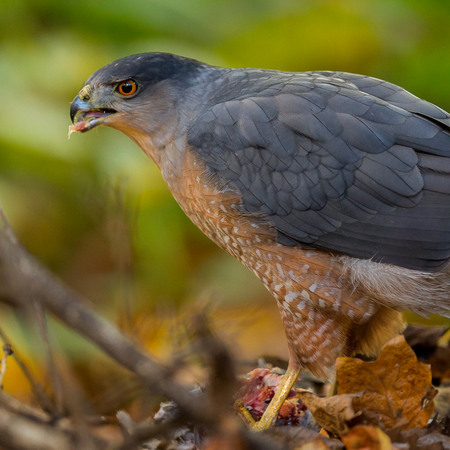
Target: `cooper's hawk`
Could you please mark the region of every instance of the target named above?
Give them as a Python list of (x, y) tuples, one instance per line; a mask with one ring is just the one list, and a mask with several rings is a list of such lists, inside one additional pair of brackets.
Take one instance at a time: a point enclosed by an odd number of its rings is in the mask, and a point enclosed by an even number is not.
[(118, 129), (134, 140), (157, 165), (180, 207), (207, 236), (253, 271), (276, 298), (287, 336), (291, 361), (283, 382), (258, 427), (269, 427), (302, 367), (323, 378), (330, 377), (337, 357), (358, 352), (372, 355), (402, 328), (401, 310), (448, 315), (450, 304), (450, 118), (445, 111), (388, 82), (365, 76), (338, 72), (292, 73), (251, 69), (223, 69), (169, 54), (147, 53), (124, 58), (105, 66), (91, 76), (71, 105), (72, 131), (86, 131), (100, 124)]

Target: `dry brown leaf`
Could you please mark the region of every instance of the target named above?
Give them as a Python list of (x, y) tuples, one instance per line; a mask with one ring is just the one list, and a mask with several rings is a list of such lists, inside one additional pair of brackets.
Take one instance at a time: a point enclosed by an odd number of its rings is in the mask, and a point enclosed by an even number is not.
[(338, 359), (336, 363), (337, 371), (338, 394), (345, 394), (362, 393), (354, 399), (352, 405), (355, 411), (375, 411), (381, 424), (388, 428), (393, 427), (401, 416), (407, 419), (401, 428), (425, 427), (434, 409), (433, 399), (438, 391), (431, 384), (431, 374), (430, 367), (418, 361), (413, 351), (406, 342), (403, 336), (398, 336), (390, 341), (383, 347), (377, 360), (373, 362), (365, 362), (356, 358), (343, 357)]
[(297, 393), (300, 399), (312, 414), (319, 425), (335, 435), (341, 435), (347, 431), (347, 421), (353, 419), (357, 414), (352, 405), (355, 395), (337, 395), (330, 397), (322, 397), (305, 390), (297, 389)]
[(349, 430), (346, 434), (342, 435), (341, 438), (344, 443), (347, 450), (361, 449), (382, 450), (391, 450), (393, 447), (390, 439), (380, 428), (370, 425), (357, 425)]

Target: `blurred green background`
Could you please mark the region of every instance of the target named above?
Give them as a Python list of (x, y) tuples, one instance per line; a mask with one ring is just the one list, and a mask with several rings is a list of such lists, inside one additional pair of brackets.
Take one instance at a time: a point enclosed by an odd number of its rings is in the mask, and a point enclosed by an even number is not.
[[(139, 322), (147, 311), (156, 311), (159, 318), (168, 312), (213, 299), (221, 306), (225, 322), (234, 323), (240, 311), (275, 311), (273, 302), (250, 273), (204, 238), (187, 219), (172, 199), (156, 168), (131, 141), (112, 129), (103, 128), (67, 139), (70, 103), (88, 76), (103, 65), (128, 54), (150, 51), (167, 51), (228, 67), (242, 66), (299, 71), (327, 69), (369, 74), (397, 84), (450, 111), (450, 2), (446, 0), (225, 0), (76, 0), (0, 0), (0, 74), (2, 82), (0, 117), (0, 204), (20, 239), (30, 251), (75, 289), (95, 303), (95, 307), (130, 331), (139, 334)], [(7, 308), (1, 308), (0, 324), (14, 334), (18, 321)], [(260, 349), (285, 354), (282, 331), (271, 346), (253, 347), (249, 354), (255, 356)], [(148, 339), (165, 343), (166, 337), (155, 338), (154, 332)], [(69, 339), (60, 338), (64, 345), (78, 347)], [(144, 335), (151, 326), (140, 325)]]

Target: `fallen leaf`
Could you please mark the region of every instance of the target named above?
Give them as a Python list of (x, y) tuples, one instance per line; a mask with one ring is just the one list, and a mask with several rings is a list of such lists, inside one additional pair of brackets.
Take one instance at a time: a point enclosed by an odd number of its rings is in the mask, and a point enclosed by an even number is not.
[(407, 419), (401, 428), (425, 427), (434, 409), (433, 399), (438, 391), (431, 384), (431, 371), (428, 365), (418, 362), (413, 350), (407, 344), (403, 336), (398, 336), (391, 340), (383, 347), (377, 360), (373, 362), (365, 362), (356, 358), (341, 357), (336, 362), (337, 372), (338, 394), (347, 394), (362, 393), (353, 399), (352, 406), (355, 411), (376, 411), (379, 422), (385, 427), (392, 428), (402, 417)]
[(348, 430), (347, 422), (354, 418), (357, 414), (353, 407), (353, 401), (356, 395), (337, 395), (329, 397), (321, 397), (308, 391), (297, 389), (297, 393), (301, 401), (303, 402), (314, 417), (318, 425), (335, 435), (340, 435), (344, 433)]
[(392, 450), (392, 444), (390, 438), (379, 428), (372, 425), (357, 425), (349, 430), (348, 432), (341, 436), (341, 438), (344, 443), (347, 450), (360, 449), (383, 450)]

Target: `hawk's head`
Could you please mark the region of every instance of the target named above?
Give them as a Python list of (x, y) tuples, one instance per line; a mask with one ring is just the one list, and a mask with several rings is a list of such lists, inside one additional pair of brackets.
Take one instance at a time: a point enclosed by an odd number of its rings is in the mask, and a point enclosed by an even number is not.
[(85, 132), (101, 124), (116, 128), (135, 139), (138, 134), (151, 134), (158, 127), (171, 117), (176, 110), (177, 103), (183, 98), (183, 93), (192, 83), (196, 79), (196, 75), (205, 65), (194, 60), (163, 53), (143, 53), (122, 58), (103, 67), (93, 74), (87, 81), (71, 105), (70, 113), (73, 124), (69, 130), (69, 135), (75, 131)]

